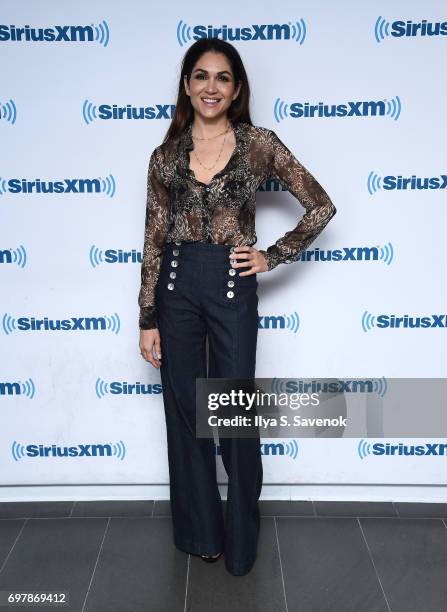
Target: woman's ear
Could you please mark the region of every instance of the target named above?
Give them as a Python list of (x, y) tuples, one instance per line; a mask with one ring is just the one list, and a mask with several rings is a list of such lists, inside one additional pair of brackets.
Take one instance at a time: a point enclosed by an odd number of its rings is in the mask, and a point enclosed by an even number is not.
[(242, 83), (240, 82), (237, 87), (235, 92), (233, 100), (236, 100), (239, 95), (241, 89)]

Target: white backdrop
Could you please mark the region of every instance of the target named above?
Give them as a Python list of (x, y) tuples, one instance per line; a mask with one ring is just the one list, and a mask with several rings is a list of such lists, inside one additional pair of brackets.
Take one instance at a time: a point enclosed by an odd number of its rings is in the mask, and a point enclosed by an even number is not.
[[(446, 223), (445, 94), (447, 12), (440, 0), (379, 2), (367, 7), (354, 2), (248, 3), (160, 3), (131, 0), (125, 5), (98, 0), (69, 3), (42, 0), (38, 2), (1, 2), (0, 23), (1, 82), (0, 89), (0, 276), (1, 280), (0, 469), (4, 495), (16, 499), (20, 487), (35, 499), (46, 495), (44, 486), (29, 491), (24, 485), (89, 485), (84, 498), (113, 495), (113, 485), (144, 485), (148, 495), (167, 496), (168, 471), (164, 415), (159, 372), (140, 358), (138, 346), (138, 296), (145, 209), (146, 172), (150, 153), (162, 140), (172, 115), (181, 59), (188, 46), (211, 28), (247, 28), (233, 41), (246, 65), (252, 91), (251, 108), (254, 124), (272, 128), (329, 192), (338, 212), (314, 245), (320, 254), (259, 276), (260, 318), (257, 377), (332, 378), (444, 377), (446, 369), (446, 330), (439, 326), (398, 328), (379, 324), (393, 317), (445, 316), (444, 248)], [(359, 456), (359, 439), (340, 439), (263, 440), (264, 484), (280, 485), (277, 496), (306, 496), (302, 485), (358, 485), (368, 499), (375, 496), (372, 485), (389, 484), (387, 498), (396, 499), (399, 484), (415, 485), (415, 498), (424, 485), (444, 485), (443, 456)], [(304, 210), (289, 193), (269, 183), (258, 195), (257, 248), (265, 248), (295, 224)], [(362, 411), (367, 442), (423, 444), (445, 439), (375, 439)], [(108, 109), (124, 107), (149, 108), (144, 119), (110, 117)], [(67, 330), (36, 329), (34, 320), (69, 321)], [(298, 109), (319, 103), (331, 112), (302, 116)], [(218, 479), (225, 484), (226, 475), (218, 458)], [(43, 27), (49, 40), (31, 40)], [(275, 329), (266, 322), (275, 315), (280, 326)], [(88, 317), (99, 318), (98, 326), (88, 326)], [(343, 493), (331, 487), (331, 497), (343, 497)], [(414, 179), (405, 189), (398, 179)], [(273, 454), (267, 443), (278, 443)]]

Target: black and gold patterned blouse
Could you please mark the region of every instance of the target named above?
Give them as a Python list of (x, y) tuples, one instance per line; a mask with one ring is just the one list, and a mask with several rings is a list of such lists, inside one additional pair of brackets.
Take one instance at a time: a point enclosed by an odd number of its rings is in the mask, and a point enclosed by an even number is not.
[(325, 190), (295, 157), (273, 130), (241, 122), (232, 124), (237, 144), (225, 168), (217, 173), (208, 184), (198, 181), (189, 165), (189, 151), (194, 148), (191, 122), (175, 143), (159, 145), (152, 153), (149, 163), (147, 181), (147, 201), (140, 291), (138, 299), (140, 310), (139, 329), (151, 329), (157, 327), (157, 316), (155, 304), (155, 290), (165, 243), (179, 241), (200, 241), (238, 246), (245, 245), (253, 246), (256, 242), (255, 225), (256, 191), (266, 179), (277, 179), (307, 209), (298, 224), (265, 250), (259, 249), (266, 259), (269, 271), (281, 263), (292, 263), (313, 242), (337, 211)]

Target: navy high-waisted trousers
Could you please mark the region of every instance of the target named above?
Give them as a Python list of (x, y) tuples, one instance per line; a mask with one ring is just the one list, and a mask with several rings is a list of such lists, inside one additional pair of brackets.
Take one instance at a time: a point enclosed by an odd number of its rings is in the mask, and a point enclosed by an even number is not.
[[(232, 268), (228, 255), (235, 247), (207, 243), (180, 241), (166, 244), (155, 294), (162, 353), (160, 370), (166, 419), (171, 508), (174, 543), (180, 550), (193, 554), (214, 555), (224, 550), (226, 570), (235, 575), (247, 573), (256, 559), (260, 520), (258, 503), (263, 477), (259, 431), (252, 437), (218, 437), (223, 463), (229, 479), (225, 518), (216, 479), (216, 446), (212, 437), (196, 437), (196, 378), (226, 378), (243, 379), (255, 377), (256, 352), (258, 328), (257, 275), (239, 276), (243, 268)], [(206, 346), (208, 337), (208, 365)]]

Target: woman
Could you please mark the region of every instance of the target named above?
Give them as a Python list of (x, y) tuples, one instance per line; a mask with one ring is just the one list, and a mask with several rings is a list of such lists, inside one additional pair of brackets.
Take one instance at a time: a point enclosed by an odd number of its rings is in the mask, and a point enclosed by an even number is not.
[[(198, 40), (186, 52), (182, 65), (175, 113), (163, 143), (151, 153), (147, 181), (147, 203), (139, 306), (140, 354), (156, 368), (160, 368), (166, 421), (174, 543), (182, 551), (200, 556), (209, 562), (216, 561), (224, 551), (225, 567), (232, 575), (244, 575), (250, 571), (256, 558), (260, 519), (258, 503), (263, 477), (259, 435), (247, 438), (218, 437), (223, 463), (228, 476), (228, 488), (225, 523), (216, 478), (215, 447), (213, 439), (196, 437), (196, 378), (254, 379), (258, 322), (257, 273), (271, 270), (279, 264), (294, 262), (320, 233), (336, 211), (328, 195), (316, 180), (300, 163), (272, 130), (252, 125), (249, 109), (249, 84), (240, 56), (231, 44), (216, 38)], [(255, 249), (255, 198), (258, 187), (268, 178), (276, 178), (305, 206), (306, 212), (298, 225), (265, 250)], [(209, 356), (208, 370), (206, 359), (207, 343)]]

